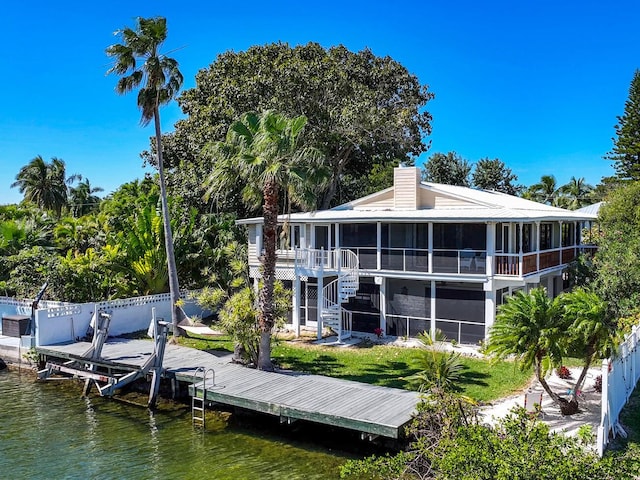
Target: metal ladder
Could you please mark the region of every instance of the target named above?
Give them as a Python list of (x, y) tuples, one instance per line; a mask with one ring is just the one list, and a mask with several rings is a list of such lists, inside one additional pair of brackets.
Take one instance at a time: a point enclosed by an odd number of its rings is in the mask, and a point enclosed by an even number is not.
[[(210, 371), (211, 372), (212, 378), (212, 386), (215, 386), (215, 372), (213, 368), (206, 369), (202, 366), (196, 369), (193, 376), (194, 393), (192, 397), (192, 424), (194, 428), (199, 428), (203, 431), (206, 431), (206, 390), (207, 388), (206, 381)], [(199, 372), (203, 372), (202, 381), (202, 389), (203, 393), (201, 398), (197, 396), (197, 387), (196, 380), (197, 382)]]

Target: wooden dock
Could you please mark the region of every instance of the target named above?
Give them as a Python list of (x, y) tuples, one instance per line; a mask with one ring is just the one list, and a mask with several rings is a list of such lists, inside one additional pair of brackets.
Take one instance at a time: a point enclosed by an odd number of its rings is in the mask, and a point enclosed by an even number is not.
[[(402, 427), (410, 421), (420, 399), (418, 393), (357, 382), (294, 372), (266, 372), (248, 368), (231, 363), (229, 355), (220, 357), (202, 351), (175, 345), (166, 345), (163, 364), (163, 376), (191, 384), (189, 394), (217, 403), (277, 416), (284, 422), (303, 420), (350, 429), (371, 436), (399, 437)], [(141, 367), (153, 352), (153, 342), (141, 340), (118, 340), (105, 343), (102, 352), (102, 361), (96, 365), (108, 370), (132, 371)], [(91, 343), (79, 342), (75, 344), (37, 347), (38, 353), (47, 357), (71, 360), (82, 360)], [(209, 373), (206, 382), (206, 395), (203, 390), (202, 371), (213, 369), (214, 377)], [(199, 378), (194, 376), (200, 366)]]

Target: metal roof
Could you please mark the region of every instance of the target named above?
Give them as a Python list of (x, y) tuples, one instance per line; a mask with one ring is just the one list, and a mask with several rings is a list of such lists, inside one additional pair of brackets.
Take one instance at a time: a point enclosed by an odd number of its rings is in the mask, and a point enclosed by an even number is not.
[[(499, 192), (426, 182), (421, 182), (420, 188), (459, 199), (468, 203), (463, 206), (454, 206), (415, 209), (411, 210), (369, 206), (368, 202), (390, 191), (393, 187), (330, 209), (279, 216), (278, 220), (299, 223), (360, 222), (382, 221), (401, 222), (421, 221), (454, 222), (467, 222), (508, 221), (512, 222), (555, 221), (566, 220), (570, 221), (593, 220), (597, 218), (597, 213), (580, 210), (573, 211), (547, 205)], [(262, 217), (238, 220), (238, 224), (262, 223)]]

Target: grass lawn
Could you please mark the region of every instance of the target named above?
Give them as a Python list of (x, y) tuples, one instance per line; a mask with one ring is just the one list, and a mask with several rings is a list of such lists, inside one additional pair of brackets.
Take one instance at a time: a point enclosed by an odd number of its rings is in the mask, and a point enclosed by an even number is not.
[[(413, 365), (416, 349), (383, 345), (366, 344), (362, 347), (332, 347), (312, 345), (304, 341), (280, 342), (272, 349), (272, 359), (281, 368), (384, 386), (409, 389), (408, 382), (402, 378), (408, 376), (418, 371)], [(460, 384), (461, 393), (479, 401), (491, 401), (521, 391), (532, 377), (532, 372), (521, 373), (512, 362), (497, 362), (471, 357), (463, 357), (464, 370)], [(212, 350), (233, 351), (233, 343), (228, 337), (222, 336), (209, 339), (186, 337), (180, 339), (180, 344), (203, 350)]]

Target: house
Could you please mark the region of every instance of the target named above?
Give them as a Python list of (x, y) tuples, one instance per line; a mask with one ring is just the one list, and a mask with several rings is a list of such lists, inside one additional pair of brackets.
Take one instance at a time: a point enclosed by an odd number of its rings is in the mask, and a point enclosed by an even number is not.
[[(476, 343), (485, 338), (494, 321), (497, 308), (509, 294), (543, 285), (553, 297), (567, 287), (567, 267), (581, 250), (580, 223), (596, 219), (593, 214), (569, 211), (497, 192), (423, 182), (419, 168), (395, 168), (393, 187), (327, 210), (279, 216), (281, 238), (276, 274), (294, 292), (289, 325), (299, 333), (301, 328), (315, 328), (320, 336), (324, 327), (331, 327), (341, 340), (356, 332), (372, 333), (379, 328), (385, 335), (414, 336), (423, 331), (442, 330), (448, 338), (464, 343)], [(260, 278), (259, 253), (262, 249), (262, 217), (237, 221), (248, 228), (250, 277)]]

